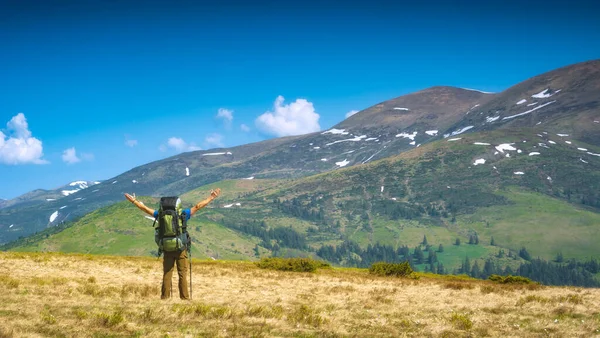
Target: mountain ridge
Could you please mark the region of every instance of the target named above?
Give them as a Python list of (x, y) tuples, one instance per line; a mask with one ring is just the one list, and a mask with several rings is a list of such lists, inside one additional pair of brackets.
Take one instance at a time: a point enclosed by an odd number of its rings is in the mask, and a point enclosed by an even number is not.
[[(79, 217), (93, 210), (122, 200), (124, 192), (157, 197), (166, 194), (181, 194), (200, 186), (227, 179), (251, 178), (294, 179), (368, 163), (416, 149), (425, 144), (446, 138), (456, 138), (465, 133), (520, 127), (536, 127), (539, 135), (550, 132), (547, 126), (554, 128), (553, 134), (561, 133), (559, 127), (572, 122), (571, 128), (579, 130), (582, 119), (600, 115), (594, 100), (600, 88), (597, 79), (584, 71), (588, 67), (596, 68), (600, 60), (567, 66), (524, 81), (502, 92), (487, 94), (476, 90), (441, 86), (431, 87), (386, 101), (361, 111), (327, 130), (303, 135), (272, 139), (245, 145), (184, 153), (136, 167), (101, 183), (94, 190), (84, 189), (57, 201), (52, 201), (27, 208), (0, 208), (0, 244), (56, 224), (47, 220), (57, 211), (56, 220), (63, 221)], [(523, 113), (522, 105), (516, 104), (525, 91), (529, 96), (539, 94), (544, 99), (560, 99), (562, 106), (554, 103), (532, 112), (509, 120), (510, 124), (501, 122), (500, 118)], [(586, 132), (570, 138), (569, 142), (578, 143), (578, 137), (586, 140), (580, 147), (584, 148), (588, 144), (598, 146), (594, 121), (585, 124)], [(571, 108), (559, 112), (553, 123), (537, 125), (538, 120), (528, 120), (552, 106)], [(580, 83), (572, 89), (563, 89), (555, 95), (554, 91), (544, 92), (549, 85), (545, 81), (554, 81), (558, 78), (567, 84)], [(6, 226), (13, 223), (15, 213), (26, 214), (21, 224), (16, 224), (9, 233)], [(581, 153), (585, 162), (599, 152)], [(591, 89), (583, 94), (576, 93), (577, 88)], [(580, 78), (569, 78), (555, 74), (570, 74)], [(581, 104), (570, 104), (574, 100), (582, 100)], [(573, 96), (570, 101), (562, 98)]]

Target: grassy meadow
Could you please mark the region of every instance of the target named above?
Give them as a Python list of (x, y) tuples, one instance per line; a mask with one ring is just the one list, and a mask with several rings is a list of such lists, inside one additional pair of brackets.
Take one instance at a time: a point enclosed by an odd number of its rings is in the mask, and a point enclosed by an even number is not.
[(155, 258), (52, 253), (0, 252), (0, 287), (5, 291), (0, 297), (0, 337), (310, 337), (588, 337), (600, 335), (600, 290), (569, 287), (523, 286), (498, 284), (488, 281), (464, 279), (460, 277), (417, 274), (419, 279), (373, 276), (365, 269), (320, 269), (313, 273), (286, 272), (260, 269), (252, 262), (200, 260), (193, 260), (193, 301), (183, 301), (178, 298), (160, 301), (161, 261)]

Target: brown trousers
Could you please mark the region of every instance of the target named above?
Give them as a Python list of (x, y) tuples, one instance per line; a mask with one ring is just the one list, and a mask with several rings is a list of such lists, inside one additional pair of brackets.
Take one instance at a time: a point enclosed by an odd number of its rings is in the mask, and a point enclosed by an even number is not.
[(181, 299), (190, 299), (189, 294), (187, 277), (189, 272), (188, 269), (189, 264), (187, 250), (184, 251), (164, 252), (163, 267), (163, 279), (161, 295), (161, 299), (166, 299), (171, 297), (172, 279), (174, 266), (176, 263), (179, 280), (178, 286), (179, 290), (179, 295)]

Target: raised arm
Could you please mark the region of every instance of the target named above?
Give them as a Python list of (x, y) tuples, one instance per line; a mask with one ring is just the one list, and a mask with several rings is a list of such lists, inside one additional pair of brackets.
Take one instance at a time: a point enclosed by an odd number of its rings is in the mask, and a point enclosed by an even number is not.
[(211, 190), (211, 195), (207, 198), (205, 200), (201, 201), (191, 208), (191, 215), (193, 215), (199, 210), (203, 208), (207, 205), (213, 200), (221, 193), (221, 190), (222, 189), (218, 188), (214, 190)]
[(145, 206), (143, 202), (139, 201), (133, 196), (127, 193), (125, 193), (125, 197), (131, 202), (134, 204), (141, 210), (152, 216), (154, 216), (154, 210), (146, 206)]

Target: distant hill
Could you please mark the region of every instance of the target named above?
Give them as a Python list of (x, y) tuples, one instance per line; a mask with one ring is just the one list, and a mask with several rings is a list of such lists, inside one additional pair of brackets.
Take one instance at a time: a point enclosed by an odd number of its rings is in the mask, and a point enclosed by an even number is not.
[(526, 127), (536, 127), (553, 135), (561, 134), (588, 144), (600, 146), (600, 60), (594, 60), (564, 67), (532, 78), (522, 82), (498, 94), (491, 96), (489, 101), (478, 106), (453, 125), (448, 131), (449, 136), (455, 131), (470, 128), (470, 132), (499, 129), (508, 129)]
[[(445, 247), (437, 257), (448, 269), (457, 269), (467, 256), (482, 265), (489, 259), (500, 266), (516, 268), (523, 262), (518, 253), (525, 247), (536, 257), (551, 260), (560, 255), (568, 259), (584, 259), (600, 256), (597, 246), (600, 221), (600, 125), (598, 60), (562, 68), (527, 80), (500, 93), (492, 94), (450, 87), (435, 87), (387, 101), (357, 113), (329, 130), (305, 135), (275, 139), (237, 147), (185, 153), (138, 167), (113, 178), (55, 201), (0, 209), (0, 243), (38, 232), (34, 237), (13, 243), (9, 248), (17, 250), (51, 250), (132, 255), (149, 255), (154, 243), (148, 240), (149, 220), (123, 199), (123, 192), (135, 193), (153, 204), (160, 195), (177, 194), (190, 204), (207, 196), (210, 188), (223, 187), (224, 194), (193, 220), (193, 234), (199, 243), (197, 254), (250, 260), (262, 255), (308, 255), (327, 259), (336, 264), (363, 266), (382, 253), (377, 245), (386, 245), (398, 250), (428, 248), (421, 243), (426, 235), (430, 245)], [(62, 224), (53, 229), (49, 219), (55, 214)], [(420, 269), (430, 268), (427, 264), (418, 263)], [(478, 244), (466, 244), (476, 237)]]
[[(482, 267), (488, 259), (503, 270), (508, 267), (514, 270), (525, 261), (518, 254), (524, 247), (535, 257), (553, 261), (559, 254), (567, 259), (586, 259), (599, 256), (600, 201), (596, 192), (600, 190), (600, 157), (583, 162), (575, 144), (559, 143), (560, 136), (539, 134), (534, 130), (525, 128), (519, 130), (472, 133), (449, 139), (442, 139), (390, 158), (303, 178), (274, 180), (240, 179), (216, 182), (181, 195), (187, 206), (205, 197), (212, 188), (221, 187), (225, 193), (190, 221), (196, 256), (232, 259), (255, 259), (262, 255), (311, 256), (347, 266), (368, 266), (375, 259), (385, 259), (381, 251), (367, 251), (382, 244), (398, 250), (403, 247), (412, 252), (417, 248), (427, 251), (423, 241), (425, 236), (434, 251), (443, 246), (443, 252), (437, 252), (436, 258), (449, 272), (456, 271), (467, 256)], [(123, 201), (111, 206), (96, 210), (61, 232), (42, 234), (15, 244), (10, 250), (77, 252), (130, 255), (150, 255), (155, 249), (150, 228), (152, 221), (128, 202)], [(431, 268), (415, 256), (415, 265), (421, 270)], [(146, 205), (157, 205), (157, 198), (144, 197)], [(344, 247), (345, 254), (335, 250)], [(469, 243), (477, 237), (477, 243)]]

